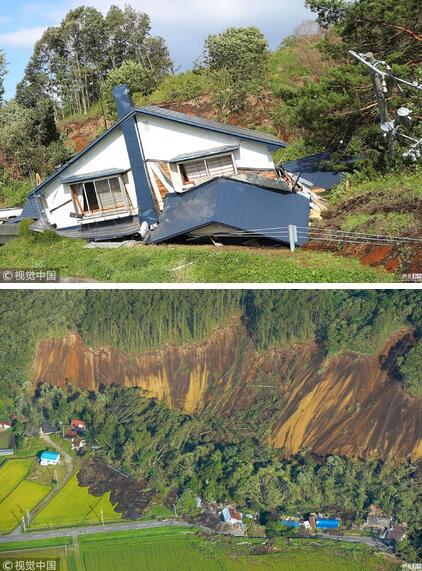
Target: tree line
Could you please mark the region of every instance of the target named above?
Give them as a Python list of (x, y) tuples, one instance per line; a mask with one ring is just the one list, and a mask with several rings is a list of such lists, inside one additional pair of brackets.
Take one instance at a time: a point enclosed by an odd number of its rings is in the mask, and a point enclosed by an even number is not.
[(413, 329), (416, 340), (415, 348), (402, 355), (398, 364), (405, 388), (417, 396), (421, 391), (420, 358), (422, 327), (421, 293), (417, 291), (359, 291), (280, 291), (262, 290), (242, 292), (232, 290), (158, 291), (103, 291), (89, 290), (85, 291), (4, 291), (0, 300), (0, 395), (10, 396), (19, 395), (30, 377), (30, 365), (37, 343), (43, 339), (64, 336), (70, 331), (78, 331), (86, 344), (93, 347), (112, 346), (128, 353), (137, 353), (169, 344), (180, 344), (205, 340), (216, 327), (225, 325), (231, 317), (241, 318), (259, 351), (265, 351), (273, 347), (285, 347), (301, 342), (318, 341), (330, 355), (347, 350), (370, 354), (378, 352), (393, 333), (404, 328)]

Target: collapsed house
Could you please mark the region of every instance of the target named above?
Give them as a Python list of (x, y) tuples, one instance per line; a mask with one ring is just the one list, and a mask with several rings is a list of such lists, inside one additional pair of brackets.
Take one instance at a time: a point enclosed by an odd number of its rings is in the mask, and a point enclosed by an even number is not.
[(314, 212), (322, 208), (319, 197), (273, 162), (272, 151), (286, 147), (285, 143), (274, 136), (153, 106), (134, 108), (125, 85), (121, 85), (114, 89), (119, 120), (96, 140), (58, 169), (31, 192), (22, 213), (15, 221), (25, 218), (37, 219), (31, 228), (40, 231), (50, 228), (63, 236), (93, 240), (106, 240), (139, 234), (146, 243), (153, 244), (181, 238), (202, 239), (206, 237), (262, 237), (281, 242), (289, 242), (288, 226), (296, 226), (297, 244), (306, 244), (311, 208)]

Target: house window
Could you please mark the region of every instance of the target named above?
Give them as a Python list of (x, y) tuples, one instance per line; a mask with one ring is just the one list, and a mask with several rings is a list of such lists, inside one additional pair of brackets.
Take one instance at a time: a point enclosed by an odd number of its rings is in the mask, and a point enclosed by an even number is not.
[(229, 176), (236, 173), (236, 171), (232, 155), (229, 154), (220, 156), (207, 158), (183, 163), (179, 165), (183, 180), (186, 183), (192, 182), (203, 177), (210, 177)]
[(124, 188), (122, 183), (120, 177), (113, 177), (73, 184), (70, 187), (75, 205), (79, 214), (83, 215), (125, 208), (127, 208), (127, 202), (124, 193)]

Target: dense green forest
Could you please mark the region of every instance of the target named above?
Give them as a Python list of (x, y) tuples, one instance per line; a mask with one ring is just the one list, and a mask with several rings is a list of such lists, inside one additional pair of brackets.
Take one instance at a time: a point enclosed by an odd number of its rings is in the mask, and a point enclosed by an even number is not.
[[(88, 443), (100, 448), (96, 453), (96, 458), (116, 466), (128, 474), (145, 479), (148, 489), (157, 490), (157, 499), (163, 499), (170, 492), (176, 492), (176, 504), (179, 513), (194, 515), (198, 513), (195, 499), (197, 495), (208, 501), (233, 502), (244, 511), (259, 512), (268, 534), (274, 535), (283, 531), (277, 521), (280, 514), (295, 515), (318, 511), (341, 517), (343, 526), (363, 523), (370, 502), (409, 524), (409, 538), (399, 546), (400, 553), (412, 561), (417, 561), (418, 538), (417, 531), (422, 525), (419, 478), (416, 467), (409, 463), (397, 465), (387, 462), (329, 456), (323, 459), (306, 452), (289, 459), (283, 459), (283, 452), (269, 447), (261, 412), (224, 417), (207, 414), (206, 410), (193, 416), (170, 410), (158, 402), (144, 397), (139, 389), (108, 387), (94, 394), (79, 390), (51, 387), (45, 384), (40, 386), (34, 396), (28, 395), (22, 406), (22, 412), (36, 422), (46, 417), (50, 422), (66, 421), (75, 416), (83, 418), (89, 427), (87, 434)], [(16, 423), (14, 429), (18, 439), (23, 440), (23, 424)]]
[[(218, 326), (225, 325), (232, 316), (241, 316), (259, 350), (316, 340), (324, 345), (329, 355), (348, 350), (364, 353), (373, 353), (379, 350), (392, 333), (406, 326), (414, 330), (418, 339), (422, 333), (422, 314), (421, 293), (416, 291), (270, 291), (262, 290), (242, 292), (230, 290), (156, 291), (103, 291), (89, 290), (85, 291), (3, 291), (0, 301), (0, 389), (2, 393), (16, 394), (28, 379), (28, 371), (37, 342), (44, 338), (64, 336), (69, 330), (78, 331), (87, 344), (94, 347), (110, 345), (127, 352), (137, 353), (171, 343), (179, 344), (202, 341)], [(417, 349), (402, 357), (401, 368), (409, 391), (417, 395), (421, 385)]]

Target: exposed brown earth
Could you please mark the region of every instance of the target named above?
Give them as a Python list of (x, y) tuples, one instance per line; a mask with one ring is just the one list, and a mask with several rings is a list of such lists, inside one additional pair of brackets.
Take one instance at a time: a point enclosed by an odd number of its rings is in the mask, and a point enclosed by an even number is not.
[(307, 446), (320, 456), (331, 453), (367, 457), (391, 458), (397, 461), (422, 459), (422, 400), (408, 395), (396, 377), (396, 358), (414, 341), (410, 331), (396, 332), (378, 355), (368, 356), (347, 352), (328, 359), (323, 349), (315, 344), (303, 344), (284, 349), (273, 349), (261, 354), (257, 351), (244, 326), (237, 319), (227, 327), (216, 329), (206, 342), (179, 346), (170, 345), (156, 350), (129, 355), (108, 346), (94, 350), (86, 346), (75, 332), (64, 338), (45, 340), (38, 345), (32, 368), (32, 383), (46, 382), (59, 386), (73, 384), (89, 390), (96, 390), (102, 385), (116, 384), (141, 387), (149, 397), (156, 397), (172, 408), (178, 408), (190, 414), (199, 411), (207, 415), (226, 415), (247, 410), (258, 404), (263, 412), (262, 420), (272, 427), (271, 441), (289, 457)]

